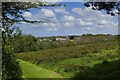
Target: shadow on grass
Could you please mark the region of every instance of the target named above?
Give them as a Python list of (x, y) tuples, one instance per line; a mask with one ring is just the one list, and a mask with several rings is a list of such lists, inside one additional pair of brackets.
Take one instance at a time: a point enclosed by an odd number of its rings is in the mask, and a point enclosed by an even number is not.
[(85, 78), (94, 79), (98, 78), (98, 79), (102, 78), (106, 78), (116, 80), (120, 80), (120, 74), (119, 76), (120, 72), (120, 60), (115, 61), (107, 62), (109, 61), (103, 61), (102, 63), (94, 65), (92, 68), (87, 68), (75, 74), (76, 75), (72, 78)]

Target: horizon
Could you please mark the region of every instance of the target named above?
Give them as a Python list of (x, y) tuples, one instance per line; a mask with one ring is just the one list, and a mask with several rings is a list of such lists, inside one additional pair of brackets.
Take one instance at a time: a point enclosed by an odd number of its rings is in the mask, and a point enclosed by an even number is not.
[[(48, 36), (35, 36), (31, 34), (22, 34), (25, 35), (31, 35), (35, 37), (62, 37), (75, 36), (79, 36), (77, 37), (85, 35), (90, 35), (88, 34), (75, 35), (60, 35)], [(89, 34), (93, 36), (100, 35), (106, 35), (106, 36), (110, 35), (115, 36), (120, 35), (120, 34)]]

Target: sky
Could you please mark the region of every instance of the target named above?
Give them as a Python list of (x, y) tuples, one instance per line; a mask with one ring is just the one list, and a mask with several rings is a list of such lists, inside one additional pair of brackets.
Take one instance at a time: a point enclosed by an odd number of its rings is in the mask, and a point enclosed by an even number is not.
[[(85, 7), (83, 3), (81, 2), (59, 2), (56, 4), (66, 4), (66, 7), (62, 6), (56, 7), (43, 7), (40, 9), (30, 9), (30, 12), (24, 12), (23, 15), (27, 20), (42, 20), (42, 21), (46, 20), (50, 20), (49, 22), (45, 23), (38, 23), (34, 24), (26, 23), (16, 24), (16, 26), (20, 27), (21, 31), (22, 29), (23, 34), (30, 34), (37, 37), (50, 36), (61, 36), (74, 35), (91, 34), (118, 34), (118, 17), (117, 15), (115, 16), (108, 15), (104, 12), (106, 11), (101, 11), (93, 10), (90, 8)], [(116, 12), (116, 10), (113, 11)]]

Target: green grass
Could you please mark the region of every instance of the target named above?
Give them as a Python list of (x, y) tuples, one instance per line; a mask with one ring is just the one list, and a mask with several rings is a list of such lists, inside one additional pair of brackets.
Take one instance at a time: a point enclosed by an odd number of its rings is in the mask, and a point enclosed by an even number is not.
[(95, 65), (98, 64), (100, 64), (104, 61), (114, 61), (119, 60), (118, 53), (117, 54), (116, 50), (102, 50), (102, 51), (98, 53), (94, 53), (93, 55), (93, 53), (87, 54), (82, 57), (78, 58), (65, 59), (61, 61), (56, 63), (56, 64), (47, 63), (43, 63), (38, 66), (42, 66), (43, 67), (59, 73), (65, 77), (69, 77), (68, 78), (75, 76), (75, 74), (81, 71), (80, 67), (83, 67), (83, 69), (88, 67), (91, 68)]
[[(110, 62), (112, 61), (119, 60), (120, 56), (119, 58), (117, 50), (102, 50), (101, 52), (95, 53), (84, 54), (84, 55), (78, 58), (76, 58), (64, 59), (58, 62), (52, 63), (45, 62), (43, 63), (38, 64), (36, 63), (33, 64), (20, 60), (20, 63), (22, 67), (23, 73), (23, 77), (26, 78), (58, 78), (64, 76), (66, 78), (70, 78), (76, 76), (76, 74), (80, 72), (89, 67), (90, 68), (92, 69), (96, 64), (102, 64), (103, 61), (110, 61)], [(86, 74), (86, 71), (88, 75), (88, 73), (86, 70), (84, 74)], [(93, 69), (93, 73), (95, 73), (94, 71)], [(110, 75), (112, 74), (108, 74), (108, 76)], [(110, 67), (112, 65), (111, 63)], [(100, 70), (102, 70), (101, 67)], [(60, 73), (62, 75), (59, 75)], [(37, 64), (38, 66), (35, 65)], [(46, 59), (48, 59), (47, 57)], [(57, 74), (58, 72), (59, 74)], [(51, 74), (52, 73), (54, 74)]]
[(64, 77), (59, 74), (50, 70), (46, 69), (40, 67), (35, 65), (28, 62), (26, 62), (22, 60), (18, 60), (22, 69), (23, 75), (22, 77), (25, 78), (62, 78)]
[[(27, 52), (21, 53), (16, 55), (17, 58), (27, 61), (34, 64), (34, 66), (36, 65), (43, 69), (43, 68), (60, 74), (66, 78), (70, 78), (82, 76), (85, 77), (84, 75), (92, 76), (95, 75), (95, 77), (104, 77), (104, 71), (106, 70), (107, 77), (108, 76), (113, 74), (114, 75), (120, 72), (117, 72), (118, 68), (116, 66), (115, 69), (111, 68), (115, 65), (113, 64), (118, 65), (118, 63), (114, 62), (120, 59), (120, 55), (119, 57), (118, 54), (117, 47), (112, 43), (109, 44), (105, 44), (107, 45), (111, 45), (109, 47), (107, 46), (102, 45), (104, 44), (100, 44), (100, 48), (96, 43), (96, 45), (92, 45), (76, 46), (61, 48), (51, 49), (47, 50), (43, 50), (32, 52)], [(36, 73), (36, 69), (32, 68), (32, 69), (29, 68), (30, 65), (28, 65), (24, 64), (23, 69), (23, 77), (28, 78), (30, 77), (35, 78), (39, 78), (39, 74), (40, 76), (40, 78), (49, 78), (49, 74), (48, 73), (44, 73), (45, 71), (41, 72), (44, 74), (40, 74), (41, 71), (38, 70)], [(105, 62), (110, 63), (106, 65), (107, 64), (101, 64)], [(30, 74), (29, 71), (29, 70), (33, 70), (32, 71)], [(101, 76), (99, 76), (99, 72), (101, 72)], [(100, 65), (101, 67), (96, 66), (96, 65)], [(113, 71), (109, 71), (110, 70), (111, 70)], [(108, 47), (108, 49), (106, 48)], [(110, 73), (112, 72), (112, 74)], [(105, 69), (102, 69), (103, 68)], [(35, 75), (36, 74), (38, 75)]]
[(104, 62), (102, 61), (106, 60), (110, 61), (117, 60), (119, 59), (118, 54), (116, 51), (117, 50), (104, 50), (98, 53), (92, 54), (93, 53), (89, 54), (88, 54), (83, 57), (78, 58), (66, 59), (58, 63), (61, 64), (67, 64), (65, 65), (69, 64), (80, 65), (90, 66), (91, 67), (96, 64), (99, 63)]

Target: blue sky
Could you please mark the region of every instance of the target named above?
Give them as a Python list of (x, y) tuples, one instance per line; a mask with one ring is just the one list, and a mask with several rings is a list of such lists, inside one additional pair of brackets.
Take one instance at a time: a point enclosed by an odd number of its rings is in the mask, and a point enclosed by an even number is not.
[(60, 2), (56, 4), (66, 4), (66, 7), (60, 6), (62, 7), (56, 7), (50, 8), (52, 7), (45, 8), (47, 7), (43, 7), (40, 9), (31, 9), (30, 12), (24, 12), (23, 15), (26, 19), (31, 20), (43, 20), (47, 19), (51, 21), (47, 23), (40, 23), (34, 24), (26, 23), (16, 24), (16, 26), (19, 26), (23, 33), (26, 34), (32, 34), (34, 36), (59, 36), (74, 35), (91, 34), (117, 34), (118, 32), (118, 21), (117, 16), (113, 16), (115, 17), (106, 14), (104, 11), (95, 11), (90, 8), (86, 8), (82, 2)]

